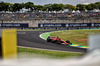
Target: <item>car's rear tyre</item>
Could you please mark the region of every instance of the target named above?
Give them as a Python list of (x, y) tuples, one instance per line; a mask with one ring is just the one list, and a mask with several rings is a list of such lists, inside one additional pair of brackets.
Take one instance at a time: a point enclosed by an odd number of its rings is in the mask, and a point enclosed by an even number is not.
[(53, 42), (55, 41), (51, 40), (52, 43), (55, 43)]
[(72, 43), (69, 44), (72, 45)]
[(66, 40), (66, 43), (70, 43), (70, 41), (68, 40)]
[(52, 41), (51, 40), (48, 36), (47, 41), (48, 42)]
[(49, 38), (48, 40), (47, 38), (47, 42), (50, 42)]
[(69, 46), (73, 44), (68, 40), (65, 42), (68, 43)]

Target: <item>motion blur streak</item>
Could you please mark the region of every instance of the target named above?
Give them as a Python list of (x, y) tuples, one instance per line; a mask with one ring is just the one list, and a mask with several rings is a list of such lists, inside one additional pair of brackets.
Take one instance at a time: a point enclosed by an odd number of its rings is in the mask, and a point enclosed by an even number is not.
[(99, 66), (100, 64), (100, 49), (96, 49), (98, 50), (95, 50), (88, 54), (83, 57), (79, 58), (75, 58), (67, 59), (69, 58), (65, 59), (67, 58), (63, 59), (59, 59), (45, 58), (41, 57), (43, 58), (39, 57), (31, 58), (32, 59), (28, 58), (21, 58), (16, 61), (11, 60), (5, 61), (7, 62), (0, 61), (0, 66), (35, 66), (33, 65), (38, 66)]

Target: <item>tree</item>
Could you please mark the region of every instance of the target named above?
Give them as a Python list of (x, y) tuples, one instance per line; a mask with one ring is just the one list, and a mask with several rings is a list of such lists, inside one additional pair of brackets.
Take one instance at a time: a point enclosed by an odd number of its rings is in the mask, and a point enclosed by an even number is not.
[(42, 7), (46, 9), (46, 11), (52, 11), (52, 6), (51, 8), (52, 4), (46, 4)]
[(64, 8), (64, 4), (59, 4), (59, 9), (57, 10), (63, 10)]
[(4, 12), (9, 11), (10, 11), (11, 4), (12, 6), (13, 4), (6, 2), (2, 2), (4, 1), (0, 2), (0, 11), (6, 11)]
[(13, 7), (12, 5), (12, 9), (14, 12), (18, 11), (19, 13), (20, 9), (22, 9), (23, 8), (22, 4), (18, 3), (14, 3)]
[(59, 4), (54, 3), (54, 4), (51, 5), (52, 10), (55, 11), (59, 11), (60, 9), (59, 8)]
[(6, 2), (5, 3), (5, 11), (10, 11), (11, 10), (11, 6), (14, 4)]
[(98, 10), (99, 8), (100, 10), (100, 2), (96, 2), (95, 4)]
[(14, 4), (6, 2), (1, 1), (0, 4), (0, 11), (6, 11), (4, 12), (9, 11), (15, 12), (18, 11), (18, 12), (23, 8), (29, 9), (27, 10), (30, 11), (41, 11), (39, 10), (46, 11), (59, 11), (65, 9), (69, 9), (70, 11), (75, 10), (77, 10), (84, 11), (85, 9), (90, 10), (96, 9), (100, 9), (100, 2), (92, 3), (91, 3), (87, 5), (82, 4), (78, 4), (75, 6), (68, 4), (63, 5), (65, 4), (56, 4), (58, 3), (50, 4), (45, 4), (44, 6), (40, 5), (34, 5), (34, 3), (33, 2), (19, 3), (14, 3)]
[(26, 4), (22, 3), (20, 4), (23, 9), (25, 6), (25, 5)]
[(2, 11), (2, 6), (0, 4), (0, 11)]
[(76, 10), (84, 11), (86, 9), (86, 5), (82, 4), (77, 4), (76, 6)]
[(34, 5), (34, 9), (35, 11), (39, 11), (43, 9), (43, 6), (41, 5)]
[(47, 8), (43, 6), (42, 9), (42, 11), (48, 11), (48, 9)]
[(34, 10), (34, 3), (32, 2), (29, 2), (25, 3), (25, 8), (28, 9), (29, 12), (29, 8), (31, 12), (32, 11)]
[(90, 10), (97, 9), (97, 5), (93, 3), (89, 4), (86, 6), (87, 11), (88, 10)]
[(64, 9), (75, 10), (77, 8), (74, 6), (69, 4), (65, 4), (64, 7)]
[(5, 4), (2, 0), (0, 3), (0, 11), (5, 11)]

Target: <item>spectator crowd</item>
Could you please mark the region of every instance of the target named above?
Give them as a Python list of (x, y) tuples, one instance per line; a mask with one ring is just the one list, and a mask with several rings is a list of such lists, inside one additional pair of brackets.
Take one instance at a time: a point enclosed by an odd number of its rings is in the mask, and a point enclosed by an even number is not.
[(63, 13), (45, 13), (40, 12), (36, 13), (0, 13), (0, 18), (12, 18), (16, 19), (23, 18), (30, 18), (34, 19), (41, 18), (65, 18), (78, 17), (100, 17), (100, 12), (79, 12), (73, 13), (69, 12)]

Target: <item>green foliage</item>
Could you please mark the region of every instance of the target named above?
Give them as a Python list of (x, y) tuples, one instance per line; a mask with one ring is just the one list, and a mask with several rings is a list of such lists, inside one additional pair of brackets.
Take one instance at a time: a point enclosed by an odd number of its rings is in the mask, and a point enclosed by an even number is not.
[(72, 5), (68, 4), (65, 4), (64, 7), (66, 9), (72, 10), (76, 10), (76, 7)]
[(100, 9), (100, 2), (98, 2), (95, 3), (97, 7), (97, 9)]
[(3, 2), (1, 0), (0, 5), (0, 11), (5, 11), (7, 5)]
[(47, 11), (58, 11), (63, 9), (64, 7), (64, 5), (63, 4), (59, 4), (55, 3), (53, 4), (46, 4), (43, 6), (46, 10)]
[(100, 2), (95, 2), (97, 3), (91, 3), (87, 5), (81, 4), (77, 4), (76, 9), (82, 11), (86, 9), (88, 10), (99, 9), (100, 9)]
[(36, 9), (34, 10), (38, 11), (43, 9), (43, 6), (41, 5), (35, 5), (35, 7)]
[(93, 3), (92, 3), (86, 6), (87, 11), (88, 10), (90, 10), (97, 9), (97, 5)]
[(59, 11), (59, 5), (55, 3), (51, 5), (52, 9), (52, 11)]
[(22, 4), (18, 3), (14, 3), (14, 6), (13, 4), (12, 8), (14, 12), (19, 11), (21, 11), (19, 10), (23, 8)]
[(86, 5), (82, 4), (78, 4), (76, 5), (77, 9), (77, 10), (84, 11), (86, 7)]
[(51, 8), (52, 4), (46, 4), (43, 6), (46, 10), (47, 11), (52, 11), (52, 6)]
[(77, 10), (84, 11), (85, 9), (90, 10), (96, 9), (100, 9), (100, 2), (92, 3), (91, 3), (87, 5), (82, 4), (78, 4), (75, 6), (68, 4), (61, 4), (63, 3), (59, 4), (56, 3), (52, 4), (46, 4), (42, 6), (43, 5), (34, 5), (34, 3), (33, 2), (19, 3), (14, 3), (14, 4), (6, 2), (1, 1), (0, 4), (0, 11), (10, 11), (14, 12), (19, 11), (23, 8), (29, 9), (27, 10), (32, 12), (33, 11), (41, 11), (39, 10), (46, 11), (59, 11), (65, 9), (69, 9), (70, 11), (75, 10)]
[(25, 8), (28, 9), (29, 12), (29, 8), (32, 12), (34, 8), (34, 3), (32, 2), (28, 2), (26, 3), (25, 4)]

